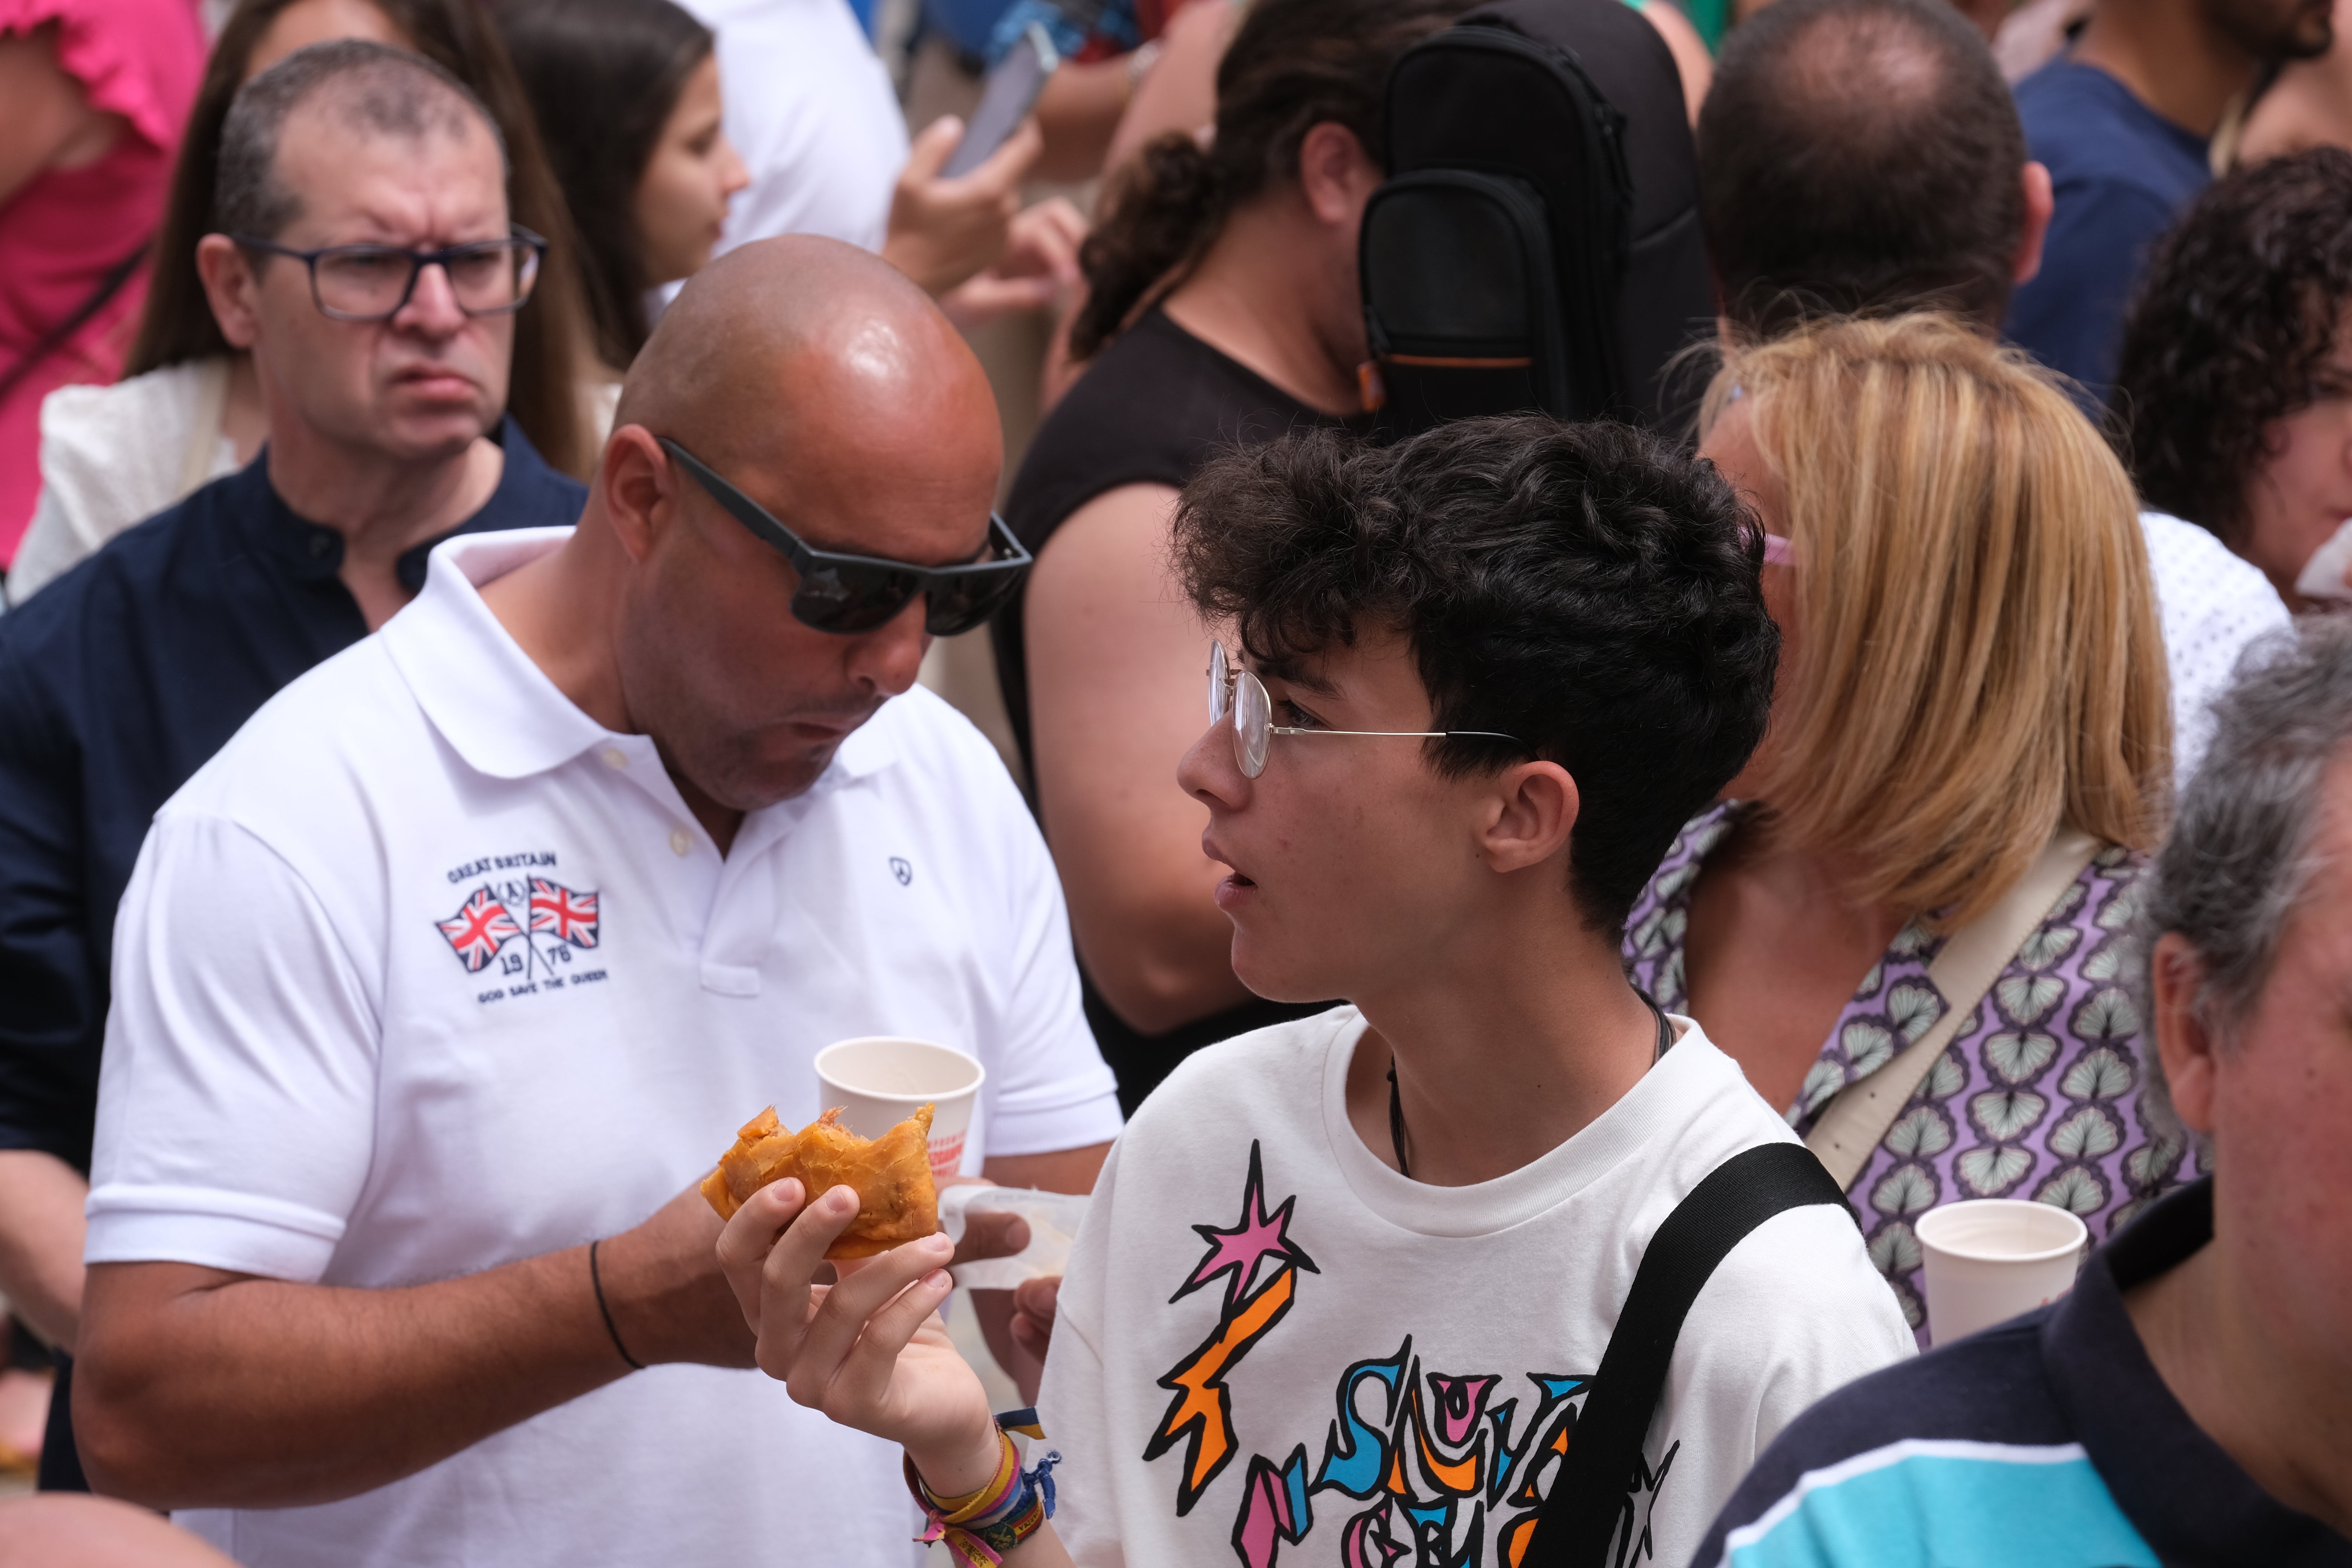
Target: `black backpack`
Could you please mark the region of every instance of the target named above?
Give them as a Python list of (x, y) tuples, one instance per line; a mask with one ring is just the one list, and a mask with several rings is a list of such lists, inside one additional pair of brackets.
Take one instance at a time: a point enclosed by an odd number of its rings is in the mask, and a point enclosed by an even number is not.
[(1684, 418), (1695, 402), (1696, 376), (1668, 374), (1675, 353), (1713, 328), (1714, 302), (1698, 216), (1695, 148), (1674, 59), (1657, 31), (1621, 0), (1496, 0), (1415, 46), (1400, 59), (1388, 82), (1384, 113), (1389, 176), (1365, 208), (1359, 258), (1371, 364), (1366, 393), (1382, 435), (1393, 439), (1447, 419), (1539, 408), (1568, 420), (1615, 416), (1665, 430)]

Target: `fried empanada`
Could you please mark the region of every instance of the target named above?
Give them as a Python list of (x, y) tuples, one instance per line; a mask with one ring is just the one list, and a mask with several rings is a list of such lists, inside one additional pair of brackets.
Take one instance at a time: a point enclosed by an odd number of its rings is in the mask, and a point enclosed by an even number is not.
[(829, 1259), (862, 1258), (939, 1231), (937, 1198), (927, 1147), (934, 1108), (927, 1103), (878, 1139), (868, 1140), (837, 1124), (841, 1108), (831, 1109), (797, 1133), (784, 1131), (772, 1106), (739, 1130), (737, 1142), (701, 1184), (701, 1193), (724, 1220), (760, 1188), (788, 1176), (798, 1178), (811, 1199), (842, 1184), (857, 1191), (861, 1205), (857, 1217), (824, 1255)]

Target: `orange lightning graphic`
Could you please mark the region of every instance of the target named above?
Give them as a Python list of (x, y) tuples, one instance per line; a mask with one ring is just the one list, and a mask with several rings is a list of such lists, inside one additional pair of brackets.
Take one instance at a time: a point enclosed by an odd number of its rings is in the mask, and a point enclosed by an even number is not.
[(1189, 1441), (1176, 1508), (1184, 1516), (1238, 1450), (1230, 1417), (1230, 1396), (1223, 1377), (1284, 1315), (1295, 1298), (1297, 1268), (1286, 1261), (1258, 1291), (1221, 1319), (1217, 1329), (1192, 1356), (1158, 1382), (1176, 1394), (1143, 1456), (1148, 1462), (1170, 1451), (1181, 1437)]

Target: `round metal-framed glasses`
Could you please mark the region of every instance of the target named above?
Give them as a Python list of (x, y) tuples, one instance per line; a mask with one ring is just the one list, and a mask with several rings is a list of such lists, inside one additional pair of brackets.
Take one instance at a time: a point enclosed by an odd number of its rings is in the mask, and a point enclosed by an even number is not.
[(1371, 738), (1429, 738), (1468, 737), (1499, 739), (1525, 745), (1517, 737), (1496, 731), (1369, 731), (1273, 725), (1271, 719), (1271, 699), (1263, 682), (1252, 672), (1231, 663), (1221, 643), (1213, 643), (1208, 670), (1208, 702), (1212, 726), (1223, 725), (1229, 718), (1236, 763), (1244, 776), (1255, 780), (1263, 773), (1273, 736), (1344, 736)]

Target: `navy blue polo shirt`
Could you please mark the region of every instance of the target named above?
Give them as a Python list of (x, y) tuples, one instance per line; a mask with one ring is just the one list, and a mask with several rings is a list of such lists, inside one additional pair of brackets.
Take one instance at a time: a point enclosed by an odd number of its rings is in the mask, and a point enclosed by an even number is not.
[(2110, 396), (2128, 305), (2145, 270), (2149, 247), (2210, 180), (2207, 141), (2147, 107), (2114, 76), (2061, 57), (2019, 83), (2014, 95), (2031, 157), (2049, 167), (2055, 205), (2039, 273), (2013, 294), (2004, 333), (2046, 365), (2077, 380), (2099, 402)]
[(2142, 1568), (2258, 1563), (2267, 1568), (2352, 1568), (2352, 1542), (2270, 1498), (2190, 1417), (2161, 1379), (2124, 1306), (2123, 1293), (2178, 1265), (2212, 1238), (2212, 1184), (2210, 1177), (2168, 1194), (2089, 1258), (2072, 1292), (2046, 1308), (1861, 1379), (1820, 1402), (1782, 1432), (1737, 1490), (1693, 1561), (1693, 1568)]
[[(297, 677), (368, 634), (359, 605), (339, 578), (344, 538), (292, 512), (268, 483), (266, 454), (241, 471), (215, 481), (123, 534), (0, 620), (0, 1148), (41, 1149), (87, 1172), (105, 1025), (114, 916), (153, 814), (263, 703)], [(509, 417), (493, 436), (504, 448), (503, 475), (488, 502), (452, 533), (576, 523), (585, 487), (549, 468)], [(400, 556), (397, 574), (412, 595), (422, 587), (433, 539)]]

